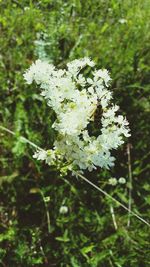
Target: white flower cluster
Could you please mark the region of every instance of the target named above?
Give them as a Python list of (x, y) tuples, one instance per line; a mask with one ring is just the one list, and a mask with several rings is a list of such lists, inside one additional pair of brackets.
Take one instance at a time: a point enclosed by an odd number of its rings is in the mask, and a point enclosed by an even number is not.
[[(50, 165), (55, 165), (60, 168), (64, 166), (69, 170), (83, 170), (87, 169), (90, 171), (99, 167), (109, 168), (114, 165), (114, 158), (111, 154), (111, 151), (118, 148), (124, 142), (123, 138), (130, 136), (127, 120), (121, 115), (116, 115), (119, 107), (112, 104), (112, 93), (108, 90), (108, 86), (111, 79), (107, 70), (97, 70), (93, 61), (88, 58), (82, 58), (84, 59), (75, 60), (67, 64), (67, 69), (56, 69), (54, 65), (38, 60), (28, 69), (24, 75), (26, 81), (29, 85), (34, 81), (42, 90), (41, 95), (45, 97), (49, 106), (54, 110), (56, 117), (53, 127), (58, 133), (52, 149), (46, 151), (40, 150), (35, 153), (34, 157), (40, 160), (44, 160)], [(90, 134), (88, 129), (90, 125), (94, 120), (95, 114), (98, 109), (101, 111), (100, 124), (96, 126), (99, 130), (99, 137)]]

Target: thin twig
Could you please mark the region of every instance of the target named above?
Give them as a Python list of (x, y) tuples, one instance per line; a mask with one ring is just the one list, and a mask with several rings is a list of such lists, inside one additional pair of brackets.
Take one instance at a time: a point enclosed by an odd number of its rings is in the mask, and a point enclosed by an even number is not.
[[(129, 210), (128, 207), (127, 207), (116, 199), (109, 194), (105, 191), (93, 183), (85, 177), (79, 173), (77, 172), (75, 172), (78, 177), (79, 177), (86, 182), (96, 189), (108, 198), (112, 200), (112, 201), (116, 203), (123, 208), (129, 212), (141, 221), (150, 227), (150, 223), (149, 223), (137, 214), (134, 212)], [(44, 150), (33, 143), (31, 142), (27, 139), (21, 136), (20, 138), (21, 138), (26, 142), (35, 147), (41, 150)], [(1, 129), (6, 131), (13, 135), (15, 135), (15, 133), (6, 128), (2, 126), (0, 126)]]
[[(110, 249), (109, 251), (110, 257), (108, 258), (109, 260), (109, 264), (110, 262), (111, 267), (114, 267), (113, 263), (111, 259), (111, 258), (113, 255), (112, 251)], [(107, 247), (106, 245), (106, 249), (109, 249)]]
[[(26, 138), (22, 136), (19, 136), (20, 140), (24, 142), (29, 144), (37, 149), (42, 150), (44, 150), (38, 146), (34, 143), (30, 141)], [(15, 132), (12, 131), (0, 125), (0, 128), (5, 131), (13, 135), (14, 136), (16, 136)]]
[(41, 189), (40, 192), (40, 193), (42, 197), (45, 207), (47, 220), (48, 233), (52, 232), (51, 231), (50, 220), (50, 216), (48, 208), (47, 203), (45, 199), (45, 197)]
[(47, 216), (47, 220), (48, 228), (48, 233), (51, 233), (50, 220), (50, 215), (48, 210), (48, 208), (46, 212)]
[(113, 206), (111, 204), (110, 207), (110, 211), (112, 218), (115, 230), (119, 229), (118, 228), (115, 215)]
[(128, 163), (128, 167), (129, 183), (129, 193), (128, 208), (129, 209), (128, 216), (128, 220), (127, 224), (128, 228), (130, 226), (130, 222), (131, 218), (130, 219), (132, 204), (132, 174), (131, 161), (131, 157), (130, 150), (131, 144), (128, 143), (127, 148)]
[(48, 261), (46, 256), (42, 245), (41, 246), (41, 241), (40, 243), (40, 248), (41, 252), (44, 257), (46, 265), (47, 263), (48, 265)]

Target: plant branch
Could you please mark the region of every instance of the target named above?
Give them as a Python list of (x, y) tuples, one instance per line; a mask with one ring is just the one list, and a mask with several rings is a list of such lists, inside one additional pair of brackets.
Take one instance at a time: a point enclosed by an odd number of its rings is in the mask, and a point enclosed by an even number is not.
[(130, 224), (130, 221), (131, 217), (130, 219), (132, 204), (132, 175), (131, 160), (131, 156), (130, 152), (131, 144), (128, 143), (127, 148), (128, 163), (128, 167), (129, 181), (129, 193), (128, 208), (129, 209), (128, 216), (128, 220), (127, 225), (129, 228)]
[(115, 215), (113, 206), (111, 204), (110, 207), (110, 211), (112, 218), (115, 230), (119, 229), (118, 228)]
[(47, 203), (45, 199), (45, 197), (41, 189), (40, 192), (40, 193), (42, 197), (45, 207), (47, 220), (48, 233), (52, 232), (51, 231), (50, 220), (50, 216)]
[[(22, 136), (18, 137), (20, 138), (20, 140), (24, 142), (29, 144), (37, 149), (42, 150), (44, 150), (38, 146), (34, 143), (30, 141), (26, 138)], [(15, 132), (12, 131), (7, 128), (4, 127), (0, 125), (0, 129), (1, 129), (13, 135), (14, 136), (16, 136)]]

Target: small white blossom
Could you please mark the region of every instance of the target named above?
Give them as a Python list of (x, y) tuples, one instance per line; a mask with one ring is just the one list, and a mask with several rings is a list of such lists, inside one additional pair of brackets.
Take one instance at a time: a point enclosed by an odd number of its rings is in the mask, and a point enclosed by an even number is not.
[(68, 213), (68, 207), (66, 206), (61, 206), (59, 210), (60, 214), (64, 214)]
[(123, 18), (121, 18), (120, 20), (119, 18), (119, 23), (123, 24), (127, 23), (127, 20)]
[(120, 177), (119, 180), (120, 185), (121, 184), (125, 184), (126, 183), (126, 179), (124, 177)]
[(46, 83), (49, 81), (49, 80), (52, 73), (54, 69), (54, 67), (53, 65), (46, 62), (42, 62), (41, 60), (37, 60), (29, 69), (29, 70), (25, 72), (24, 77), (24, 78), (28, 84), (31, 84), (34, 80), (37, 84)]
[(116, 186), (117, 184), (117, 179), (115, 178), (110, 178), (109, 180), (109, 184), (113, 186)]
[(46, 160), (47, 156), (47, 152), (44, 150), (38, 150), (34, 153), (33, 158), (36, 158), (38, 160)]
[(104, 69), (102, 70), (98, 70), (94, 72), (94, 79), (98, 79), (101, 78), (104, 82), (107, 87), (110, 80), (111, 80), (108, 70)]

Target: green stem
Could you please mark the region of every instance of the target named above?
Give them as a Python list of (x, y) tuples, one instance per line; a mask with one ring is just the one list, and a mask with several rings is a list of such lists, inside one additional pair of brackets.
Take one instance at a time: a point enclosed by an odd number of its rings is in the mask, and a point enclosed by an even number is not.
[(41, 189), (40, 192), (40, 193), (42, 197), (45, 207), (47, 220), (48, 233), (52, 232), (51, 231), (50, 220), (50, 216), (48, 208), (47, 203), (45, 200), (44, 194), (43, 193)]
[(131, 161), (131, 157), (130, 150), (131, 144), (128, 144), (127, 147), (128, 162), (128, 166), (129, 180), (129, 193), (128, 208), (129, 209), (128, 216), (128, 220), (127, 225), (129, 228), (130, 224), (130, 221), (131, 217), (130, 219), (132, 204), (132, 174)]

